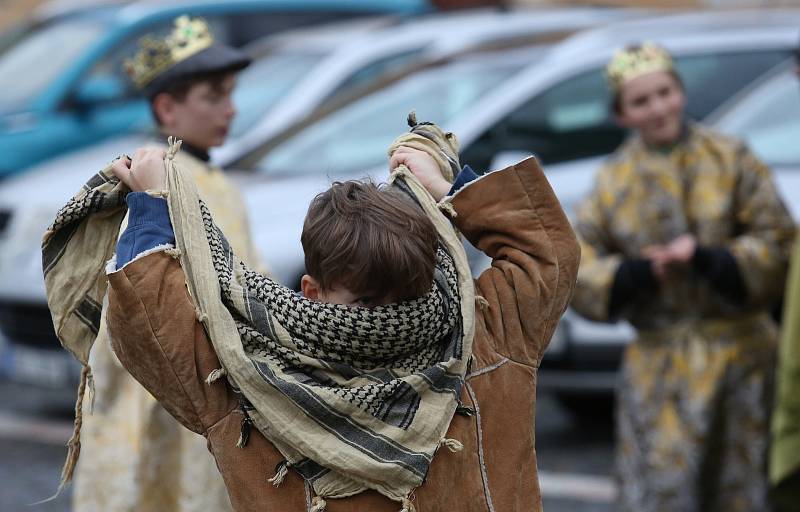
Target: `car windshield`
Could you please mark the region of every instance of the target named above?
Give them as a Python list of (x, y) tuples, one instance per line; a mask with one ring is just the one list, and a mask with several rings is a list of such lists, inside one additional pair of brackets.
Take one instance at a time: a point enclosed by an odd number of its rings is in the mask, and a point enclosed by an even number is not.
[(98, 39), (106, 30), (102, 25), (84, 20), (70, 20), (37, 27), (6, 49), (0, 56), (0, 111), (15, 111), (24, 109), (37, 94), (50, 83), (90, 45)]
[(747, 140), (753, 151), (769, 164), (774, 165), (783, 164), (788, 165), (800, 163), (800, 147), (797, 143), (800, 138), (800, 80), (791, 72), (784, 72), (755, 89), (733, 106), (719, 120), (716, 126), (723, 131)]
[(416, 110), (421, 116), (420, 121), (430, 120), (444, 126), (492, 88), (518, 70), (521, 65), (507, 63), (488, 66), (454, 65), (417, 74), (399, 83), (364, 98), (336, 112), (290, 138), (278, 146), (256, 164), (256, 168), (271, 175), (297, 174), (322, 170), (329, 176), (349, 175), (381, 165), (386, 159), (386, 150), (397, 135), (408, 129), (405, 120), (410, 110)]
[(234, 96), (234, 101), (237, 107), (238, 113), (231, 129), (231, 136), (235, 137), (243, 134), (261, 119), (291, 91), (323, 57), (321, 54), (286, 52), (275, 52), (257, 60), (239, 75)]

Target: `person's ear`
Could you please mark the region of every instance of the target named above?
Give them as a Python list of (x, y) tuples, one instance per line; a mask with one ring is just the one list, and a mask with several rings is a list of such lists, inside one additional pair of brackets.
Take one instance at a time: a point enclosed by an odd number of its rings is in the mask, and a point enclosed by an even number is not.
[(153, 110), (156, 114), (161, 125), (168, 128), (172, 127), (175, 122), (175, 109), (176, 103), (175, 99), (169, 94), (161, 92), (152, 101)]
[(320, 300), (320, 293), (321, 289), (319, 284), (314, 278), (307, 274), (305, 274), (301, 279), (301, 292), (304, 297), (313, 300)]

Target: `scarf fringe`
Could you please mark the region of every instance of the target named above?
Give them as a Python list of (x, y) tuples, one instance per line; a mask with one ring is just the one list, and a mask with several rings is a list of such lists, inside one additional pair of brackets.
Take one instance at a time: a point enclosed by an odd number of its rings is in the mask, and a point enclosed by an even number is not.
[(202, 324), (206, 324), (208, 321), (208, 315), (202, 312), (199, 308), (195, 308), (195, 314), (198, 321)]
[(452, 219), (458, 216), (457, 212), (453, 206), (449, 201), (438, 202), (437, 206), (439, 210), (446, 214)]
[(175, 259), (179, 259), (182, 254), (181, 250), (176, 247), (172, 247), (174, 248), (166, 249), (164, 252)]
[(86, 391), (87, 383), (91, 377), (91, 371), (88, 364), (83, 366), (75, 407), (75, 416), (73, 434), (67, 443), (68, 453), (61, 474), (61, 479), (55, 494), (48, 498), (31, 504), (32, 505), (38, 505), (55, 500), (66, 486), (71, 482), (80, 453), (81, 448), (80, 437), (82, 426), (82, 413), (83, 401)]
[(411, 501), (408, 497), (402, 499), (402, 508), (399, 512), (416, 512), (416, 509)]
[(323, 498), (319, 496), (315, 496), (312, 501), (312, 506), (309, 510), (309, 512), (324, 512), (327, 504)]
[[(324, 498), (319, 496), (315, 496), (312, 501), (312, 506), (309, 510), (309, 512), (324, 512), (326, 508), (327, 504)], [(402, 503), (402, 507), (399, 512), (416, 512), (416, 509), (412, 501), (408, 497), (404, 497), (401, 502)]]
[(290, 465), (288, 461), (284, 459), (276, 468), (276, 473), (273, 477), (267, 480), (274, 486), (277, 487), (283, 482), (285, 478), (288, 474), (288, 469)]
[(169, 160), (174, 159), (175, 155), (180, 149), (182, 145), (182, 140), (174, 136), (168, 136), (168, 145), (169, 147), (166, 153), (165, 158)]
[(227, 375), (227, 371), (223, 368), (219, 368), (214, 370), (209, 374), (205, 380), (206, 384), (210, 385), (221, 378)]
[(87, 379), (87, 388), (89, 403), (88, 410), (89, 414), (93, 414), (94, 407), (95, 403), (95, 396), (96, 398), (94, 379), (92, 373), (90, 369)]
[(144, 191), (147, 195), (154, 198), (167, 199), (169, 195), (169, 191), (167, 190), (151, 190), (149, 189)]
[(445, 446), (452, 452), (458, 452), (462, 451), (464, 447), (461, 442), (455, 439), (446, 438), (442, 438), (439, 443), (439, 447)]
[(249, 415), (245, 412), (245, 416), (242, 422), (241, 429), (239, 438), (236, 444), (236, 447), (242, 449), (246, 446), (249, 439), (252, 426), (253, 422)]
[(460, 403), (459, 404), (456, 409), (456, 413), (462, 416), (471, 417), (475, 415), (475, 409), (469, 406), (466, 406)]

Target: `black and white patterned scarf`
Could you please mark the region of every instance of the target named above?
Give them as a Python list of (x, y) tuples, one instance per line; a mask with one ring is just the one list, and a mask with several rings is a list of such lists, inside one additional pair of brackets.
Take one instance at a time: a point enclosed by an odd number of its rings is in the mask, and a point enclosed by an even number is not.
[[(241, 395), (246, 427), (252, 422), (287, 458), (273, 482), (278, 484), (287, 470), (298, 471), (320, 497), (344, 497), (372, 488), (410, 508), (409, 494), (423, 482), (432, 458), (441, 445), (457, 451), (458, 441), (443, 439), (456, 408), (471, 352), (474, 314), (474, 290), (463, 247), (454, 228), (416, 178), (403, 166), (393, 172), (389, 182), (412, 197), (434, 222), (440, 237), (434, 281), (428, 294), (415, 300), (371, 308), (356, 308), (312, 301), (247, 268), (233, 252), (199, 197), (191, 177), (173, 162), (180, 145), (172, 140), (165, 162), (168, 169), (168, 199), (177, 248), (171, 252), (181, 260), (196, 309), (223, 366), (209, 377), (209, 383), (224, 375)], [(59, 213), (44, 242), (45, 274), (50, 305), (59, 338), (85, 365), (96, 332), (105, 284), (101, 262), (111, 256), (124, 209), (124, 189), (107, 169), (95, 176)], [(432, 124), (417, 125), (394, 143), (426, 150), (438, 161), (444, 175), (452, 180), (454, 161), (457, 169), (457, 142)], [(246, 428), (240, 444), (246, 444)]]

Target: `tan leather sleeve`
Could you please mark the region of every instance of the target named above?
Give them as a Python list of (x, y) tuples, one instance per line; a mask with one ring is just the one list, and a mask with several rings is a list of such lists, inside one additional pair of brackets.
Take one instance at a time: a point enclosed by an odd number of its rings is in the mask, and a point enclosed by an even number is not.
[(488, 301), (488, 307), (476, 309), (482, 312), (488, 333), (498, 353), (523, 364), (538, 365), (560, 317), (566, 309), (574, 288), (580, 256), (580, 248), (567, 218), (537, 161), (530, 158), (511, 167), (482, 176), (457, 192), (451, 200), (456, 211), (455, 224), (474, 245), (492, 258), (492, 266), (477, 279), (476, 292)]
[(200, 323), (196, 321), (195, 309), (186, 289), (184, 273), (178, 261), (163, 252), (157, 252), (133, 261), (109, 276), (110, 289), (107, 321), (112, 347), (123, 366), (140, 383), (184, 426), (197, 433), (205, 434), (209, 428), (236, 407), (237, 401), (223, 379), (210, 385), (204, 382), (211, 371), (220, 367), (218, 359)]

